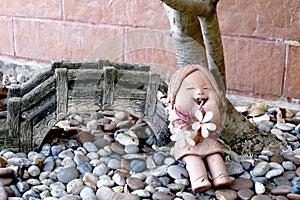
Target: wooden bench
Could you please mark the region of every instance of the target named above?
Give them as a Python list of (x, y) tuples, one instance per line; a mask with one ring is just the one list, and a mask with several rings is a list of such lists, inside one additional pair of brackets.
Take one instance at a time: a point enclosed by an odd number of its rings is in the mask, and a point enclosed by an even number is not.
[(26, 152), (30, 151), (39, 146), (50, 130), (57, 122), (74, 113), (86, 111), (96, 111), (106, 108), (125, 111), (142, 119), (150, 126), (156, 134), (167, 129), (167, 119), (164, 113), (164, 106), (157, 98), (157, 93), (159, 89), (165, 92), (167, 87), (161, 79), (159, 74), (151, 72), (149, 66), (141, 65), (135, 65), (111, 62), (107, 60), (100, 60), (97, 62), (86, 62), (82, 63), (68, 62), (53, 62), (51, 69), (32, 78), (20, 87), (19, 85), (11, 86), (8, 93), (7, 106), (7, 126), (10, 133), (5, 137), (10, 142), (12, 138), (15, 146), (19, 146), (19, 150)]

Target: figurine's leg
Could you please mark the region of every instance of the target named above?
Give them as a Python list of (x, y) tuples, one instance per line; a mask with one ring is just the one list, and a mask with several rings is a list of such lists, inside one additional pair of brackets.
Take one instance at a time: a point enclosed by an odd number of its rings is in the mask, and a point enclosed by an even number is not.
[(203, 192), (208, 190), (211, 188), (211, 184), (208, 180), (207, 176), (207, 172), (204, 164), (202, 160), (199, 156), (190, 155), (186, 155), (188, 156), (183, 157), (182, 161), (186, 164), (187, 171), (189, 172), (190, 180), (192, 188), (194, 192)]
[(211, 175), (213, 183), (213, 186), (217, 188), (228, 186), (229, 186), (231, 182), (230, 181), (225, 164), (222, 157), (219, 153), (215, 153), (217, 154), (213, 154), (206, 157), (207, 164), (209, 168)]

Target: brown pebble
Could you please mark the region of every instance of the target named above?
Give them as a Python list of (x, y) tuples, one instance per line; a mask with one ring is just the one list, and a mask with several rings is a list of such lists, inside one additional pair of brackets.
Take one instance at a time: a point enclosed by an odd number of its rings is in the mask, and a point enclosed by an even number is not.
[(292, 200), (300, 200), (300, 195), (298, 194), (291, 193), (287, 195), (288, 198)]
[(123, 159), (122, 158), (120, 165), (121, 169), (128, 171), (132, 170), (130, 168), (130, 164), (127, 160)]
[(276, 200), (288, 200), (288, 198), (284, 196), (278, 196), (277, 195)]
[(300, 176), (300, 167), (297, 167), (296, 171), (296, 175), (299, 176)]
[(131, 190), (133, 190), (144, 189), (144, 188), (146, 185), (141, 179), (133, 177), (130, 177), (126, 179), (126, 182)]
[(0, 168), (0, 177), (4, 177), (5, 175), (5, 177), (9, 176), (13, 176), (14, 172), (14, 170), (9, 168)]
[(109, 117), (113, 117), (115, 115), (115, 111), (109, 110), (104, 110), (106, 111), (102, 111), (102, 114), (105, 116)]
[(271, 192), (272, 194), (277, 195), (283, 195), (287, 194), (291, 192), (292, 188), (291, 186), (278, 186), (274, 188), (271, 190)]
[(297, 176), (296, 172), (294, 171), (286, 171), (285, 173), (284, 171), (283, 177), (284, 177), (288, 180), (290, 181), (291, 180)]
[(130, 120), (125, 120), (127, 121), (122, 121), (118, 123), (117, 123), (116, 127), (120, 129), (131, 128), (129, 127), (133, 126), (133, 122)]
[(231, 186), (232, 189), (237, 191), (241, 189), (247, 189), (245, 188), (251, 189), (253, 187), (253, 183), (250, 179), (242, 178), (238, 178), (234, 180), (233, 179)]
[(218, 200), (219, 199), (234, 200), (236, 200), (238, 196), (237, 195), (236, 191), (229, 189), (220, 189), (222, 190), (217, 190), (215, 193), (215, 194)]
[(6, 186), (10, 185), (13, 181), (13, 178), (8, 177), (6, 178), (0, 177), (0, 183), (1, 183), (5, 186)]
[(113, 150), (116, 154), (117, 153), (121, 155), (125, 155), (126, 153), (123, 146), (120, 144), (116, 142), (113, 142), (111, 145), (112, 152)]
[(104, 130), (107, 131), (113, 131), (117, 129), (116, 125), (112, 124), (105, 124), (104, 126)]
[(102, 118), (98, 120), (98, 122), (101, 126), (102, 125), (110, 124), (111, 120), (108, 118)]
[(78, 132), (77, 137), (76, 135), (78, 141), (83, 144), (83, 143), (88, 142), (93, 142), (93, 136), (90, 132), (86, 131), (83, 131), (79, 133)]
[(265, 195), (256, 195), (252, 197), (251, 200), (271, 200), (273, 199), (269, 196)]
[(251, 190), (247, 188), (239, 190), (237, 194), (240, 199), (245, 200), (250, 200), (251, 198), (255, 193)]
[(2, 168), (6, 167), (7, 163), (7, 161), (2, 157), (0, 157), (0, 167)]
[(34, 164), (35, 164), (40, 168), (42, 168), (45, 160), (47, 158), (43, 157), (40, 157), (42, 158), (36, 158), (38, 159), (34, 160)]

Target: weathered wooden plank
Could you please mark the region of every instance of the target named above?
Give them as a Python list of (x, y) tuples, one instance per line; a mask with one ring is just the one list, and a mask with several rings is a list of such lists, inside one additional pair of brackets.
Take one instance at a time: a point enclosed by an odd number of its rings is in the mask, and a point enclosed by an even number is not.
[(148, 72), (138, 71), (133, 71), (119, 70), (117, 74), (117, 78), (118, 84), (121, 81), (130, 83), (135, 84), (143, 84), (148, 82), (149, 80), (149, 76)]
[(147, 95), (145, 101), (145, 115), (150, 117), (152, 118), (155, 112), (157, 101), (157, 94), (160, 82), (160, 75), (156, 73), (151, 73), (150, 71), (149, 76), (149, 80), (147, 90)]
[(114, 94), (115, 86), (115, 81), (117, 74), (117, 70), (113, 67), (105, 67), (104, 70), (104, 77), (103, 94), (102, 105), (104, 105), (111, 106), (113, 103)]
[(60, 68), (55, 70), (56, 82), (56, 100), (57, 102), (56, 107), (56, 112), (57, 116), (59, 116), (63, 115), (63, 113), (67, 114), (68, 92), (68, 84), (67, 73), (67, 69), (65, 68)]
[(115, 97), (113, 98), (118, 99), (123, 99), (121, 98), (128, 99), (134, 100), (135, 99), (140, 100), (144, 100), (145, 102), (146, 98), (146, 91), (135, 89), (121, 88), (117, 88), (115, 91)]
[(52, 70), (48, 70), (39, 74), (38, 74), (27, 81), (22, 85), (21, 94), (21, 96), (23, 96), (42, 83), (48, 79), (49, 79), (50, 76), (53, 76), (53, 72)]
[(53, 62), (52, 67), (55, 69), (59, 68), (76, 69), (102, 69), (104, 65), (105, 66), (110, 65), (110, 62), (107, 60), (100, 60), (97, 62), (79, 62), (61, 61), (57, 61)]
[(115, 62), (109, 62), (109, 65), (114, 67), (118, 70), (125, 70), (130, 71), (128, 70), (135, 71), (142, 71), (146, 72), (150, 71), (150, 66), (148, 65), (131, 64), (130, 64)]
[(32, 122), (27, 120), (26, 120), (20, 124), (20, 136), (19, 134), (20, 142), (20, 147), (23, 153), (24, 152), (28, 152), (32, 150)]
[(36, 87), (22, 97), (22, 111), (27, 110), (28, 110), (31, 108), (50, 93), (54, 92), (56, 90), (55, 77), (53, 76), (51, 76), (37, 87)]
[(20, 97), (13, 97), (8, 99), (7, 106), (8, 113), (7, 117), (7, 121), (9, 132), (9, 137), (18, 137), (20, 126), (20, 120), (21, 112), (20, 114), (21, 107), (21, 103), (22, 101)]
[(35, 106), (28, 110), (22, 112), (22, 113), (21, 117), (26, 120), (37, 120), (42, 118), (46, 116), (49, 112), (46, 111), (53, 106), (56, 107), (56, 96), (55, 92), (51, 92), (53, 93), (48, 94), (48, 96), (46, 97), (35, 105)]
[(104, 70), (100, 69), (82, 69), (78, 70), (70, 69), (68, 71), (68, 78), (69, 82), (71, 80), (79, 81), (80, 80), (103, 80), (104, 78)]

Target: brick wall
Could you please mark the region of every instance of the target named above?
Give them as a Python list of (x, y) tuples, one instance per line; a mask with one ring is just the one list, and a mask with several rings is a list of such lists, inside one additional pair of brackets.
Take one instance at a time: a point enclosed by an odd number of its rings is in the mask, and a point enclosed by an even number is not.
[[(52, 60), (93, 60), (99, 57), (122, 62), (150, 64), (153, 70), (161, 73), (167, 81), (177, 66), (177, 61), (169, 31), (169, 23), (159, 0), (151, 1), (131, 0), (115, 0), (112, 5), (108, 7), (108, 0), (18, 0), (14, 1), (2, 0), (2, 5), (0, 11), (0, 56), (21, 59), (27, 59), (46, 63)], [(245, 1), (221, 0), (218, 7), (221, 31), (222, 32), (227, 72), (227, 80), (228, 92), (250, 96), (261, 97), (268, 99), (288, 98), (289, 100), (300, 99), (300, 90), (298, 86), (300, 82), (300, 44), (300, 2), (288, 0)]]

